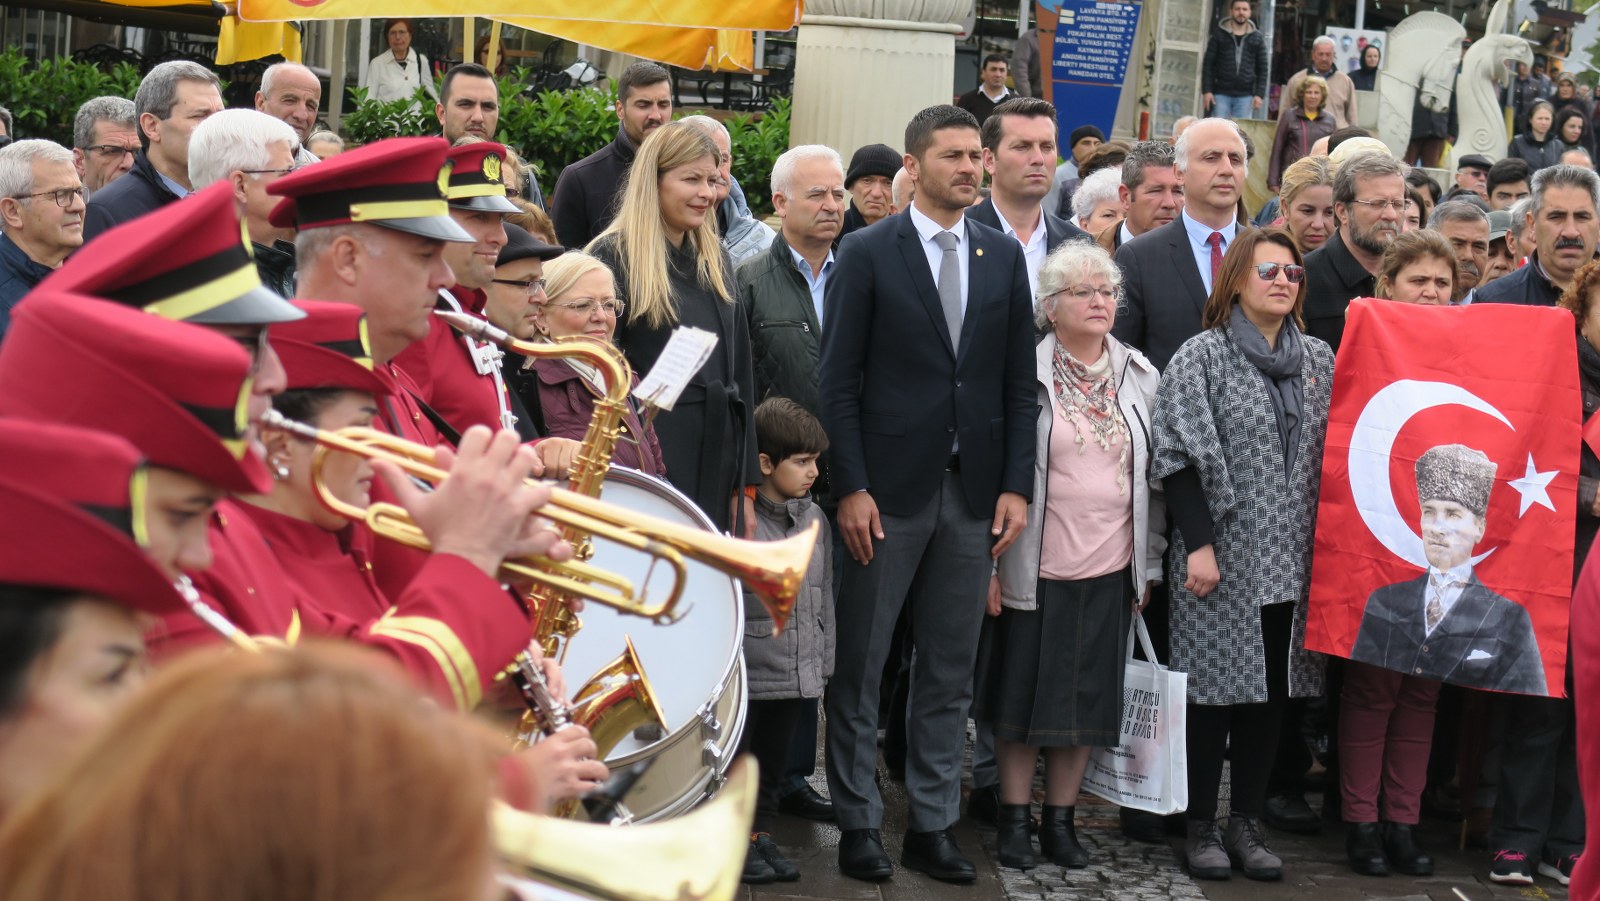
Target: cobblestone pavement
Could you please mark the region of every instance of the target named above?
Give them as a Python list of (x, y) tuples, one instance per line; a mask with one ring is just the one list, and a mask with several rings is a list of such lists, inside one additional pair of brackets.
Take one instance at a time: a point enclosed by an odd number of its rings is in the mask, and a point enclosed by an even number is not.
[[(751, 901), (806, 898), (845, 901), (1151, 901), (1158, 899), (1191, 899), (1209, 901), (1364, 901), (1371, 898), (1404, 901), (1488, 901), (1495, 899), (1565, 900), (1568, 893), (1552, 880), (1540, 877), (1533, 887), (1517, 888), (1494, 885), (1487, 880), (1487, 854), (1481, 850), (1458, 851), (1454, 825), (1439, 821), (1424, 821), (1424, 844), (1437, 861), (1433, 877), (1361, 878), (1344, 866), (1342, 828), (1331, 824), (1318, 836), (1304, 837), (1269, 831), (1269, 844), (1285, 861), (1285, 880), (1277, 883), (1254, 883), (1237, 874), (1228, 882), (1195, 882), (1180, 868), (1181, 840), (1160, 845), (1141, 844), (1120, 836), (1116, 807), (1091, 796), (1080, 797), (1077, 813), (1078, 836), (1092, 856), (1092, 866), (1079, 871), (1048, 864), (1025, 872), (1001, 867), (994, 862), (994, 829), (962, 819), (953, 828), (961, 848), (978, 863), (978, 881), (970, 886), (947, 885), (898, 867), (905, 808), (904, 786), (881, 775), (886, 815), (882, 833), (888, 851), (897, 867), (894, 878), (876, 885), (844, 877), (837, 869), (838, 830), (832, 825), (782, 817), (773, 838), (802, 871), (800, 882), (746, 888), (743, 896)], [(820, 767), (812, 783), (826, 793)]]

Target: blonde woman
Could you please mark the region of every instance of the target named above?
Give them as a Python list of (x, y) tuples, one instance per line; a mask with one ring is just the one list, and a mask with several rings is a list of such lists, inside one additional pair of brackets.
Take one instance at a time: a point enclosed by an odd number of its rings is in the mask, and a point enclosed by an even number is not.
[(654, 421), (670, 481), (699, 505), (721, 530), (736, 524), (742, 534), (752, 525), (753, 487), (761, 482), (753, 425), (754, 394), (750, 342), (745, 318), (739, 310), (732, 267), (720, 243), (714, 209), (719, 157), (714, 141), (692, 126), (673, 122), (650, 132), (637, 153), (614, 220), (585, 250), (610, 268), (616, 279), (616, 297), (627, 307), (615, 324), (615, 340), (637, 372), (648, 373), (678, 326), (707, 330), (718, 338), (715, 346), (671, 411), (659, 414)]
[(1335, 117), (1325, 109), (1330, 95), (1327, 80), (1317, 75), (1308, 75), (1297, 84), (1293, 96), (1293, 105), (1280, 116), (1269, 158), (1267, 182), (1269, 190), (1278, 191), (1281, 186), (1284, 171), (1296, 161), (1308, 155), (1318, 139), (1331, 136), (1336, 127)]
[(1322, 246), (1336, 227), (1333, 210), (1333, 177), (1327, 157), (1307, 156), (1295, 162), (1284, 171), (1279, 195), (1283, 226), (1287, 229), (1301, 253), (1305, 254)]
[[(617, 296), (616, 282), (610, 269), (596, 257), (573, 250), (542, 265), (547, 301), (534, 307), (534, 327), (544, 340), (583, 335), (611, 344), (619, 319), (625, 312), (625, 305)], [(549, 435), (581, 440), (586, 433), (598, 399), (604, 396), (605, 387), (593, 366), (574, 359), (535, 359), (532, 366), (536, 374), (540, 406)], [(661, 446), (653, 426), (645, 421), (630, 396), (628, 411), (623, 416), (621, 436), (613, 452), (613, 463), (667, 478), (661, 459)], [(632, 387), (639, 383), (636, 373)]]

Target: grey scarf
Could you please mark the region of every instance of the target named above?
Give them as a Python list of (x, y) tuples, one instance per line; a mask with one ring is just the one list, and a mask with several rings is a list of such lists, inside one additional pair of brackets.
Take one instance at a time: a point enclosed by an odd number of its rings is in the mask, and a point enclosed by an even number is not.
[(1260, 331), (1245, 315), (1240, 304), (1235, 303), (1232, 309), (1227, 327), (1233, 343), (1260, 373), (1272, 402), (1284, 456), (1285, 474), (1291, 473), (1297, 456), (1301, 433), (1303, 341), (1293, 316), (1286, 317), (1279, 332), (1276, 346), (1271, 348)]

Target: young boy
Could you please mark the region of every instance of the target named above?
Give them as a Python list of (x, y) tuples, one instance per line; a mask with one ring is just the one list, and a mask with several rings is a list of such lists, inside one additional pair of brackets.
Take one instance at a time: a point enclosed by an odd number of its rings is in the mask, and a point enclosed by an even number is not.
[(835, 645), (831, 540), (828, 524), (809, 493), (818, 473), (818, 458), (829, 444), (820, 422), (793, 400), (774, 396), (757, 406), (755, 418), (760, 464), (764, 478), (756, 497), (756, 539), (777, 541), (808, 528), (814, 522), (821, 524), (818, 540), (791, 618), (782, 634), (771, 636), (771, 619), (757, 600), (746, 591), (744, 648), (749, 692), (748, 713), (739, 751), (753, 753), (761, 767), (760, 794), (743, 876), (744, 883), (755, 884), (797, 880), (800, 872), (780, 851), (768, 834), (778, 811), (777, 789), (785, 770), (793, 733), (801, 714), (816, 709), (805, 700), (819, 698), (833, 669)]

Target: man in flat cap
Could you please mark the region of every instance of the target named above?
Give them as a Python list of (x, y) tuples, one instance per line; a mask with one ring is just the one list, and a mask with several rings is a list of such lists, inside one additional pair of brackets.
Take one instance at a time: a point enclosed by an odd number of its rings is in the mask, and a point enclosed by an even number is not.
[(1483, 452), (1458, 444), (1433, 446), (1416, 461), (1416, 474), (1421, 510), (1420, 528), (1429, 570), (1419, 578), (1379, 588), (1370, 596), (1350, 659), (1393, 670), (1471, 687), (1539, 695), (1546, 695), (1544, 668), (1530, 616), (1524, 607), (1488, 589), (1473, 573), (1472, 552), (1485, 533), (1487, 512), (1497, 467)]

